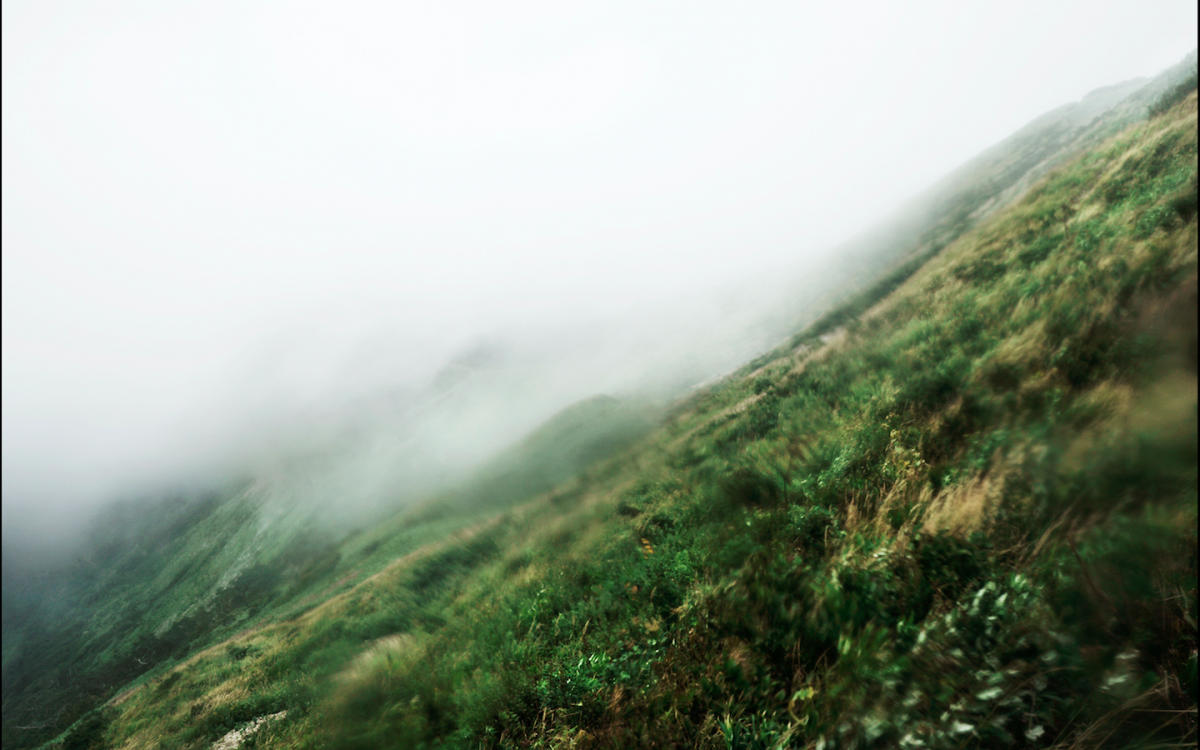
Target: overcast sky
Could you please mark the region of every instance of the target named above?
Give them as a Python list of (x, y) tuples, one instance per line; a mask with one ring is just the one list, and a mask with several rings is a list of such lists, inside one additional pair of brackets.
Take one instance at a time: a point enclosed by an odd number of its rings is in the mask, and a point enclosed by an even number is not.
[(5, 524), (22, 513), (61, 514), (103, 495), (115, 480), (155, 460), (177, 432), (205, 414), (208, 439), (219, 442), (255, 394), (313, 392), (360, 350), (392, 347), (382, 378), (414, 379), (490, 331), (588, 319), (709, 288), (752, 272), (816, 260), (961, 163), (1042, 113), (1105, 85), (1162, 71), (1196, 46), (1196, 8), (1187, 0), (813, 3), (587, 2), (174, 2), (10, 0), (3, 4), (3, 492)]

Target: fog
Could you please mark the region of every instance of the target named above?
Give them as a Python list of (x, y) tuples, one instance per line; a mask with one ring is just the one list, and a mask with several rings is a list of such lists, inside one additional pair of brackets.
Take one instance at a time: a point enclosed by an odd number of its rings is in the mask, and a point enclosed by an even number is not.
[(10, 2), (3, 5), (3, 523), (5, 552), (65, 547), (100, 504), (119, 494), (244, 472), (265, 472), (334, 453), (355, 488), (322, 488), (330, 503), (435, 489), (575, 400), (597, 393), (662, 400), (760, 353), (827, 297), (837, 248), (961, 163), (1044, 112), (1108, 84), (1160, 72), (1196, 46), (1196, 8), (1188, 2), (848, 3), (817, 9), (808, 4), (480, 3), (156, 3)]

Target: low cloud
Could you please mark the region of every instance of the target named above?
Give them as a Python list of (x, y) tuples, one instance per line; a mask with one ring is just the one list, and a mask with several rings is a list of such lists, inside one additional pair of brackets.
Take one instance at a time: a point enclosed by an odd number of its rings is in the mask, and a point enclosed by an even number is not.
[(829, 297), (835, 249), (951, 169), (1043, 112), (1103, 85), (1158, 71), (1195, 46), (1195, 7), (1162, 1), (1097, 12), (1087, 3), (1016, 3), (1002, 13), (948, 4), (726, 9), (688, 4), (519, 4), (453, 3), (426, 10), (369, 2), (329, 10), (312, 5), (182, 3), (149, 11), (137, 3), (62, 6), (28, 1), (4, 4), (3, 509), (5, 554), (65, 549), (100, 504), (114, 497), (304, 466), (331, 480), (309, 494), (348, 507), (418, 495), (442, 485), (572, 401), (598, 393), (665, 398), (770, 346)]

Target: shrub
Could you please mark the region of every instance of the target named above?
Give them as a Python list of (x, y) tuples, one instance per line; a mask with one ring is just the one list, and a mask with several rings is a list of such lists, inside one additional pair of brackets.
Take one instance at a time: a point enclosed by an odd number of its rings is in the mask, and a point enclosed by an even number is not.
[(825, 553), (829, 536), (833, 535), (836, 539), (839, 532), (837, 519), (833, 511), (828, 508), (819, 506), (792, 506), (788, 512), (790, 531), (797, 544), (804, 553), (822, 557)]
[(919, 536), (914, 542), (915, 556), (922, 574), (929, 585), (947, 599), (954, 600), (965, 590), (977, 583), (984, 575), (985, 548), (979, 539), (968, 543), (943, 531), (935, 535)]
[(62, 743), (63, 750), (102, 750), (107, 747), (106, 738), (106, 733), (113, 718), (114, 710), (105, 706), (94, 710), (82, 717), (66, 735)]
[(1194, 70), (1188, 77), (1176, 84), (1159, 97), (1149, 108), (1149, 113), (1153, 118), (1164, 114), (1185, 98), (1192, 92), (1197, 90), (1197, 74)]

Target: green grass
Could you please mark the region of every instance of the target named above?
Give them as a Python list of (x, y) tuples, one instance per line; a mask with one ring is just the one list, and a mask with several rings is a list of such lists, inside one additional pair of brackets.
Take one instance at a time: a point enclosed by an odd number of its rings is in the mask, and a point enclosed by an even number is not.
[[(510, 452), (497, 458), (456, 491), (341, 538), (321, 528), (318, 510), (279, 496), (279, 487), (249, 484), (201, 497), (128, 502), (113, 509), (93, 531), (85, 552), (68, 570), (45, 579), (58, 588), (61, 616), (36, 608), (13, 613), (6, 589), (5, 686), (5, 746), (36, 746), (59, 735), (78, 720), (91, 727), (99, 706), (117, 694), (155, 680), (190, 655), (242, 632), (296, 617), (381, 571), (403, 556), (490, 517), (514, 501), (538, 494), (647, 432), (653, 410), (605, 397), (591, 399), (562, 412)], [(442, 563), (453, 564), (453, 553), (429, 564), (429, 581), (444, 575)], [(423, 592), (431, 583), (413, 585)]]

